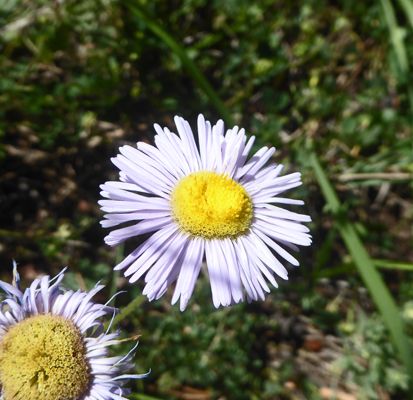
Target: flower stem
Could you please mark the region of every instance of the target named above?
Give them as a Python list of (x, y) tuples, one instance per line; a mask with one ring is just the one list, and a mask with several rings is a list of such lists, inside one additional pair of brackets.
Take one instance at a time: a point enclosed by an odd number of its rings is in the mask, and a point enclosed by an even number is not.
[[(140, 295), (133, 300), (125, 307), (121, 310), (121, 313), (116, 316), (113, 321), (112, 326), (116, 326), (123, 320), (133, 311), (139, 306), (146, 301), (146, 296)], [(105, 330), (109, 326), (109, 322), (108, 321), (105, 325)]]

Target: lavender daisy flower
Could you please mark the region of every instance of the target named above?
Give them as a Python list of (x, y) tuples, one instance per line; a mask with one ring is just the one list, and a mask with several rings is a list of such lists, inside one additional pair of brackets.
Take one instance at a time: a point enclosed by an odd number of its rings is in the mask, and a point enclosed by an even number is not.
[(275, 164), (265, 165), (276, 149), (264, 147), (246, 161), (255, 139), (251, 137), (248, 141), (244, 131), (236, 126), (225, 133), (222, 119), (213, 127), (201, 114), (198, 118), (198, 147), (188, 122), (179, 117), (174, 117), (179, 136), (156, 124), (155, 147), (141, 142), (137, 143), (137, 149), (127, 146), (121, 147), (119, 155), (111, 160), (120, 170), (120, 182), (107, 182), (101, 186), (102, 196), (109, 199), (98, 202), (106, 214), (102, 227), (111, 227), (124, 223), (134, 223), (129, 226), (111, 231), (104, 241), (109, 245), (114, 246), (134, 236), (156, 232), (114, 268), (118, 270), (126, 269), (124, 273), (133, 283), (146, 273), (144, 293), (151, 300), (160, 298), (177, 277), (172, 305), (180, 298), (180, 310), (185, 309), (191, 296), (205, 256), (210, 279), (214, 307), (233, 305), (245, 299), (244, 288), (248, 301), (262, 299), (269, 288), (264, 277), (277, 288), (276, 275), (287, 280), (287, 272), (280, 259), (299, 266), (298, 262), (285, 248), (298, 251), (297, 245), (308, 246), (311, 242), (308, 228), (300, 223), (312, 221), (309, 216), (288, 211), (273, 204), (304, 204), (300, 201), (279, 197), (282, 192), (301, 185), (301, 173), (279, 176), (284, 166)]
[(117, 338), (121, 332), (110, 333), (104, 332), (100, 317), (114, 313), (115, 309), (109, 306), (94, 303), (90, 299), (105, 286), (98, 285), (88, 293), (80, 291), (74, 292), (63, 287), (60, 283), (64, 277), (63, 271), (52, 283), (48, 276), (34, 280), (30, 287), (23, 292), (20, 286), (18, 274), (15, 267), (13, 285), (0, 281), (0, 288), (4, 291), (3, 300), (0, 304), (0, 373), (1, 399), (30, 400), (61, 400), (66, 399), (89, 400), (126, 400), (124, 396), (130, 394), (130, 389), (124, 389), (123, 385), (130, 379), (139, 379), (148, 375), (123, 374), (135, 365), (131, 361), (134, 355), (130, 352), (127, 356), (108, 357), (108, 347), (120, 342)]

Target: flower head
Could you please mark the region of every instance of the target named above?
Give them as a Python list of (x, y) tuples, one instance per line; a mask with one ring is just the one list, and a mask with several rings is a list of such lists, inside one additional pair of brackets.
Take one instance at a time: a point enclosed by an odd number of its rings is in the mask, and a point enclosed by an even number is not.
[(277, 197), (284, 191), (301, 185), (301, 173), (279, 176), (284, 166), (275, 164), (265, 166), (276, 149), (263, 147), (247, 161), (254, 139), (247, 140), (244, 129), (239, 130), (237, 126), (224, 133), (224, 125), (221, 120), (213, 127), (201, 114), (198, 118), (198, 147), (188, 122), (179, 117), (174, 117), (179, 136), (156, 124), (155, 147), (139, 141), (136, 149), (129, 146), (121, 146), (119, 155), (111, 161), (120, 169), (120, 182), (106, 182), (102, 187), (102, 196), (108, 199), (99, 202), (106, 214), (101, 226), (111, 227), (124, 223), (133, 223), (128, 226), (111, 231), (105, 239), (106, 244), (114, 246), (132, 237), (152, 232), (154, 234), (114, 268), (119, 270), (125, 269), (125, 276), (130, 276), (130, 282), (134, 282), (146, 273), (144, 293), (151, 300), (160, 298), (177, 278), (172, 304), (180, 298), (180, 310), (185, 309), (191, 296), (205, 256), (210, 279), (214, 306), (228, 306), (245, 300), (244, 288), (249, 301), (264, 298), (264, 291), (270, 292), (265, 278), (277, 288), (276, 275), (287, 280), (287, 272), (280, 259), (299, 265), (298, 261), (286, 251), (285, 247), (298, 251), (297, 245), (309, 246), (311, 242), (308, 228), (300, 223), (311, 221), (310, 217), (283, 209), (273, 204), (304, 204), (300, 201)]
[(129, 375), (123, 373), (135, 365), (131, 362), (133, 354), (115, 357), (108, 357), (108, 347), (118, 343), (119, 330), (114, 333), (104, 333), (100, 317), (107, 314), (114, 314), (115, 308), (95, 303), (90, 299), (105, 286), (98, 285), (88, 293), (80, 291), (74, 292), (60, 285), (65, 273), (60, 273), (53, 284), (48, 276), (34, 280), (30, 287), (23, 292), (20, 287), (19, 276), (15, 267), (13, 285), (0, 281), (0, 288), (5, 292), (0, 295), (4, 298), (0, 305), (0, 374), (1, 398), (7, 400), (60, 400), (67, 399), (90, 400), (127, 400), (123, 396), (130, 393), (130, 389), (124, 389), (123, 385), (130, 379), (142, 378), (147, 375)]

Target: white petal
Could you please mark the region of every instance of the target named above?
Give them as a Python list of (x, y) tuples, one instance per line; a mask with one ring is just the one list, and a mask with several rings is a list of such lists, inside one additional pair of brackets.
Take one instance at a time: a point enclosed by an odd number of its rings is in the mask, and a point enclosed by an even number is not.
[(270, 148), (257, 160), (253, 162), (250, 162), (254, 159), (254, 157), (247, 163), (246, 168), (247, 166), (249, 167), (245, 170), (243, 178), (240, 181), (241, 183), (246, 182), (259, 171), (260, 168), (262, 168), (275, 152), (275, 148)]
[(213, 155), (213, 147), (212, 143), (213, 141), (212, 134), (212, 130), (211, 123), (207, 120), (205, 124), (206, 130), (206, 156), (204, 160), (204, 164), (203, 166), (205, 170), (211, 170), (215, 167), (214, 166), (215, 159)]
[(162, 182), (169, 187), (175, 186), (176, 182), (176, 178), (171, 175), (164, 167), (164, 166), (155, 160), (139, 150), (134, 148), (130, 146), (124, 146), (119, 148), (119, 151), (127, 158), (136, 165), (137, 171), (146, 175), (153, 175)]
[[(305, 204), (304, 201), (300, 200), (286, 198), (276, 197), (269, 200), (271, 201), (269, 202), (274, 203), (286, 204), (299, 205), (303, 205)], [(266, 204), (262, 205), (262, 202), (260, 202), (260, 206), (268, 207), (267, 206)]]
[[(135, 254), (132, 253), (135, 258), (135, 260), (124, 273), (125, 277), (133, 275), (130, 279), (130, 283), (134, 282), (142, 276), (163, 254), (166, 250), (170, 242), (176, 237), (178, 233), (175, 227), (170, 226), (170, 227), (162, 229), (152, 236), (134, 251)], [(118, 269), (124, 268), (127, 264), (122, 263), (115, 268)]]
[(239, 238), (237, 240), (232, 242), (238, 259), (240, 270), (240, 274), (241, 280), (247, 292), (247, 295), (252, 299), (256, 301), (258, 299), (258, 295), (256, 290), (251, 279), (251, 273), (248, 260), (244, 247), (241, 242)]
[(183, 144), (184, 154), (185, 154), (192, 172), (200, 171), (200, 157), (196, 145), (192, 131), (187, 121), (186, 121), (181, 117), (175, 116), (174, 120), (179, 134), (181, 138)]
[(181, 139), (175, 134), (171, 132), (170, 132), (168, 128), (164, 128), (164, 131), (168, 134), (168, 138), (171, 144), (172, 143), (173, 143), (175, 150), (176, 148), (177, 153), (180, 157), (180, 161), (185, 169), (186, 173), (189, 174), (193, 171), (192, 170), (191, 166), (188, 162), (188, 159), (183, 151), (183, 144)]
[(171, 170), (177, 178), (189, 175), (189, 171), (188, 167), (182, 159), (182, 154), (176, 148), (175, 141), (170, 142), (169, 138), (157, 135), (155, 138), (155, 144), (159, 150), (162, 155), (168, 160), (168, 165), (175, 165)]
[(222, 242), (222, 247), (224, 256), (225, 256), (227, 266), (228, 264), (229, 279), (231, 290), (232, 296), (235, 302), (244, 301), (245, 299), (240, 274), (240, 268), (238, 264), (238, 259), (233, 247), (232, 241), (228, 239), (224, 239)]
[(254, 217), (261, 220), (266, 222), (274, 226), (278, 226), (286, 229), (287, 230), (291, 231), (291, 235), (294, 232), (301, 232), (305, 233), (309, 232), (309, 228), (301, 223), (293, 221), (288, 221), (282, 218), (275, 217), (261, 212), (259, 210), (255, 210)]
[(104, 228), (116, 226), (122, 223), (127, 222), (140, 220), (162, 218), (170, 216), (170, 211), (146, 210), (144, 210), (139, 212), (118, 214), (108, 214), (103, 217), (107, 219), (100, 222), (102, 227)]
[(178, 136), (171, 132), (170, 132), (168, 128), (164, 128), (163, 133), (157, 130), (159, 137), (155, 137), (155, 142), (157, 146), (165, 156), (178, 165), (185, 174), (185, 175), (189, 175), (191, 173), (191, 169), (188, 163), (184, 153), (182, 151), (183, 146), (182, 141)]
[(257, 190), (265, 188), (267, 185), (272, 183), (274, 179), (278, 179), (278, 175), (282, 172), (283, 166), (281, 165), (275, 166), (273, 163), (260, 171), (255, 175), (246, 179), (243, 185), (246, 190), (251, 194), (256, 192)]
[(235, 174), (234, 179), (238, 180), (242, 177), (242, 173), (244, 165), (244, 164), (255, 141), (255, 137), (251, 136), (243, 150), (242, 155), (238, 163), (238, 168)]
[(229, 268), (224, 255), (222, 245), (223, 241), (218, 239), (213, 239), (211, 245), (212, 250), (215, 255), (217, 261), (216, 270), (219, 270), (219, 274), (221, 278), (220, 280), (221, 286), (221, 291), (220, 296), (223, 306), (228, 306), (232, 304), (231, 289), (230, 281)]
[(137, 145), (138, 149), (152, 158), (165, 167), (165, 169), (171, 173), (176, 180), (180, 179), (186, 175), (182, 171), (170, 158), (165, 156), (159, 149), (146, 143), (142, 142), (138, 142)]
[(114, 230), (109, 233), (105, 238), (105, 243), (111, 246), (117, 245), (130, 238), (139, 235), (151, 232), (161, 228), (165, 227), (173, 222), (170, 216), (164, 218), (160, 218), (153, 221), (147, 220), (142, 221), (134, 225), (127, 227)]
[(163, 211), (171, 211), (171, 204), (166, 199), (160, 198), (150, 198), (146, 197), (146, 201), (133, 201), (111, 200), (101, 200), (98, 202), (101, 206), (101, 210), (105, 212), (114, 213), (118, 213), (122, 212), (127, 213), (139, 211), (146, 211), (150, 210)]
[[(238, 247), (243, 249), (243, 251), (245, 258), (243, 256), (243, 262), (241, 265), (243, 266), (244, 272), (250, 281), (256, 295), (255, 299), (256, 301), (258, 297), (262, 300), (266, 299), (264, 293), (262, 289), (262, 282), (266, 287), (265, 281), (264, 281), (260, 272), (251, 259), (247, 256), (247, 252), (245, 248), (242, 240), (238, 240)], [(255, 298), (251, 296), (253, 299)]]
[[(166, 250), (149, 271), (145, 278), (147, 284), (142, 293), (147, 296), (150, 301), (155, 298), (159, 290), (165, 290), (172, 284), (173, 280), (168, 280), (172, 270), (176, 268), (179, 268), (174, 275), (174, 279), (179, 272), (180, 264), (180, 257), (182, 252), (185, 251), (187, 241), (187, 237), (179, 233), (171, 242)], [(161, 288), (164, 284), (165, 288)]]
[[(251, 255), (251, 251), (253, 257), (255, 256), (263, 262), (267, 267), (273, 271), (283, 279), (288, 280), (288, 273), (285, 267), (281, 263), (271, 252), (268, 248), (262, 241), (253, 231), (251, 234), (241, 239), (244, 245), (249, 247), (250, 251), (248, 254)], [(257, 266), (259, 264), (256, 262)]]
[(223, 139), (224, 124), (222, 120), (219, 120), (216, 125), (213, 126), (212, 131), (212, 153), (208, 156), (214, 159), (214, 163), (211, 167), (219, 174), (223, 172), (222, 156), (221, 149), (221, 143)]
[(198, 134), (199, 142), (199, 146), (201, 162), (201, 169), (207, 169), (207, 159), (209, 154), (207, 150), (208, 150), (208, 145), (207, 145), (209, 137), (209, 135), (207, 135), (207, 128), (204, 116), (200, 113), (197, 120)]
[(149, 192), (164, 198), (169, 198), (168, 194), (170, 193), (171, 189), (171, 185), (166, 185), (158, 175), (160, 173), (153, 173), (150, 175), (142, 169), (135, 167), (131, 161), (122, 155), (118, 155), (115, 159), (112, 159), (113, 164), (117, 166), (121, 170), (127, 173), (129, 177)]
[(263, 166), (268, 160), (274, 152), (275, 150), (274, 148), (268, 149), (267, 147), (263, 147), (255, 153), (255, 154), (244, 166), (237, 176), (237, 179), (241, 178), (239, 183), (245, 183), (254, 175), (250, 171), (254, 170), (256, 165), (260, 165)]
[(299, 232), (292, 232), (288, 230), (278, 227), (258, 219), (253, 222), (254, 228), (255, 226), (269, 236), (278, 240), (278, 239), (288, 241), (294, 244), (300, 245), (307, 246), (311, 244), (311, 236), (307, 234)]
[(228, 146), (225, 152), (223, 167), (223, 172), (227, 174), (232, 179), (239, 165), (238, 163), (243, 149), (243, 139), (244, 139), (243, 135), (239, 135), (233, 146)]
[[(113, 200), (130, 201), (144, 202), (148, 202), (148, 200), (153, 198), (140, 195), (141, 194), (132, 193), (128, 191), (115, 187), (110, 184), (113, 182), (107, 182), (99, 187), (105, 192), (100, 192), (103, 196)], [(164, 201), (166, 199), (161, 199)]]
[(296, 181), (298, 182), (294, 182), (276, 187), (277, 188), (272, 188), (265, 192), (259, 193), (253, 196), (253, 202), (254, 204), (259, 203), (269, 203), (273, 202), (272, 200), (272, 196), (276, 196), (281, 193), (285, 191), (299, 186), (302, 185), (302, 181)]
[(249, 194), (255, 198), (258, 196), (263, 197), (271, 197), (272, 195), (280, 193), (281, 188), (293, 184), (298, 183), (298, 187), (301, 183), (301, 173), (295, 173), (284, 176), (276, 178), (263, 180), (255, 187), (250, 181), (245, 187)]
[(189, 241), (189, 243), (177, 282), (171, 303), (175, 304), (181, 296), (180, 308), (182, 312), (186, 307), (187, 303), (193, 292), (196, 280), (199, 274), (201, 268), (204, 251), (204, 243), (203, 239), (196, 238)]
[(311, 222), (311, 217), (307, 215), (295, 213), (285, 209), (275, 206), (268, 204), (262, 204), (254, 208), (254, 213), (264, 215), (262, 216), (267, 216), (279, 218), (296, 221), (303, 222)]
[(162, 255), (148, 273), (145, 278), (145, 281), (148, 282), (157, 278), (161, 272), (164, 260), (168, 264), (173, 265), (178, 257), (180, 253), (184, 248), (184, 246), (188, 240), (186, 236), (181, 234), (182, 233), (177, 232), (177, 235), (171, 241), (168, 247)]
[(253, 232), (259, 236), (265, 243), (276, 251), (279, 255), (292, 264), (296, 266), (299, 266), (299, 262), (293, 256), (280, 246), (261, 231), (258, 229), (253, 229)]
[(213, 302), (215, 307), (218, 308), (221, 304), (225, 304), (226, 302), (223, 294), (224, 290), (224, 286), (223, 277), (221, 277), (221, 272), (218, 263), (218, 258), (213, 244), (213, 240), (205, 241), (205, 252), (207, 264), (210, 280)]

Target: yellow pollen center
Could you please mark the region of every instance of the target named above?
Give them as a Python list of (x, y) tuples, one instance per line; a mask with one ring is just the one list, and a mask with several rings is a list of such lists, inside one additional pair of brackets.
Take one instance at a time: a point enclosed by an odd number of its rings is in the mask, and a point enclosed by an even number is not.
[(208, 239), (219, 238), (235, 238), (246, 232), (251, 223), (252, 215), (252, 203), (250, 197), (242, 185), (224, 175), (209, 171), (199, 171), (181, 179), (171, 194), (172, 212), (174, 218), (180, 229), (194, 237), (200, 237)]
[(26, 318), (14, 326), (0, 338), (0, 382), (3, 388), (3, 399), (8, 400), (57, 400), (77, 398), (88, 389), (89, 381), (89, 367), (86, 357), (86, 349), (82, 335), (74, 323), (63, 317), (45, 314)]

